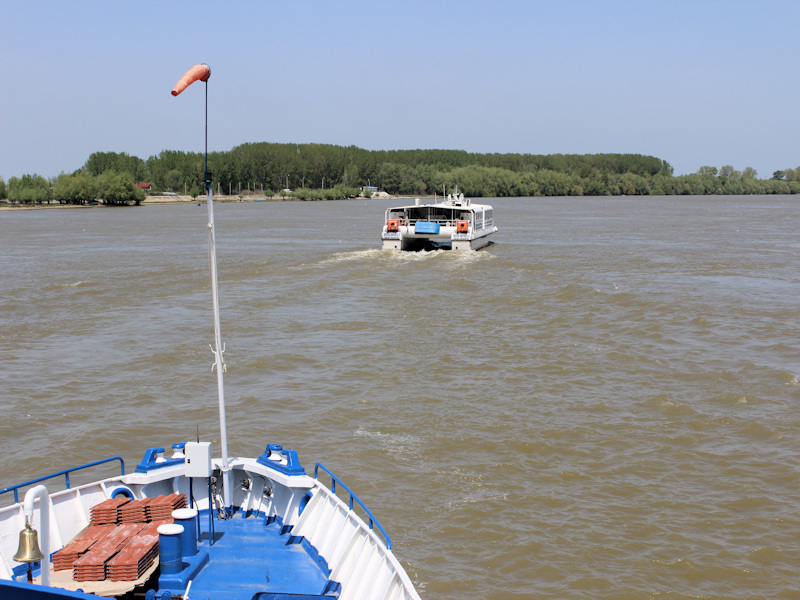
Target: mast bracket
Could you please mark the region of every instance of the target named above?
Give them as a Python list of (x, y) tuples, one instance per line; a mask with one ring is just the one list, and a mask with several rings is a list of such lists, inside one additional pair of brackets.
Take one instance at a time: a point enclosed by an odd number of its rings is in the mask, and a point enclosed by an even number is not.
[(213, 371), (218, 361), (222, 365), (222, 369), (223, 373), (227, 373), (227, 367), (222, 355), (223, 355), (225, 351), (225, 346), (223, 342), (222, 350), (218, 353), (210, 343), (209, 347), (216, 360), (211, 366), (211, 370)]

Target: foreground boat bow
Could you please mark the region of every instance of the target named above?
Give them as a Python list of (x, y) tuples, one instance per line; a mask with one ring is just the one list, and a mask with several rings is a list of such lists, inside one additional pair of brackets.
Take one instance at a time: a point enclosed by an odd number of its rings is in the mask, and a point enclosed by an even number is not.
[[(382, 526), (356, 495), (323, 465), (316, 464), (313, 476), (306, 473), (294, 452), (273, 443), (257, 458), (232, 458), (228, 464), (235, 487), (230, 492), (233, 504), (228, 512), (222, 510), (222, 460), (208, 456), (209, 443), (180, 443), (170, 458), (163, 457), (163, 448), (150, 448), (134, 472), (40, 496), (28, 518), (54, 551), (52, 573), (46, 560), (33, 567), (34, 583), (26, 583), (27, 565), (8, 559), (14, 554), (18, 532), (25, 527), (26, 516), (22, 502), (0, 509), (0, 594), (4, 598), (41, 598), (84, 597), (83, 593), (114, 597), (146, 594), (151, 600), (184, 594), (190, 586), (189, 597), (240, 600), (283, 598), (295, 593), (307, 598), (348, 598), (419, 599), (406, 573), (391, 550), (391, 541)], [(169, 557), (170, 534), (158, 530), (158, 554), (149, 565), (140, 565), (134, 551), (151, 534), (145, 531), (183, 496), (197, 513), (182, 521), (185, 528), (196, 533), (194, 545), (183, 541), (176, 560)], [(90, 543), (70, 543), (72, 539), (104, 527), (120, 549), (109, 553), (102, 537)], [(106, 552), (95, 569), (91, 554), (98, 548)], [(43, 564), (51, 579), (49, 587), (42, 586)], [(31, 482), (0, 491), (14, 493)], [(332, 482), (328, 488), (318, 477), (323, 474)], [(184, 516), (179, 509), (169, 515)], [(178, 567), (168, 569), (170, 561)]]

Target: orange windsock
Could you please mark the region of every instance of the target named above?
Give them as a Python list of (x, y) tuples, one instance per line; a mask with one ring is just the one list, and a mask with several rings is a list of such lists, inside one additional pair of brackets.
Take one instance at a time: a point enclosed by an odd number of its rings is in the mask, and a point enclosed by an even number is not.
[(205, 64), (198, 64), (189, 69), (180, 79), (173, 89), (171, 93), (173, 96), (177, 96), (191, 84), (199, 80), (205, 82), (207, 81), (210, 75), (210, 67)]

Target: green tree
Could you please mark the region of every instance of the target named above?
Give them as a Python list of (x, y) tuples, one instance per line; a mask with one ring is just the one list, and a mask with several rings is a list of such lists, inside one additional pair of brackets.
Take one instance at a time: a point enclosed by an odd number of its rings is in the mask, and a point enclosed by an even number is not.
[(547, 196), (564, 196), (568, 195), (569, 191), (572, 187), (568, 177), (564, 173), (548, 170), (542, 170), (537, 173), (537, 182), (542, 195)]
[(107, 205), (124, 205), (132, 203), (138, 205), (144, 200), (145, 194), (143, 190), (134, 184), (133, 176), (129, 173), (119, 173), (112, 171), (107, 171), (96, 178), (97, 186), (98, 196), (102, 198)]
[(738, 195), (744, 193), (744, 187), (740, 179), (736, 178), (729, 178), (725, 183), (724, 188), (726, 194)]
[(57, 178), (53, 191), (53, 196), (59, 203), (74, 204), (81, 204), (93, 200), (95, 196), (95, 179), (86, 174), (78, 172), (76, 174), (70, 175), (62, 174)]
[(176, 169), (172, 169), (167, 172), (163, 179), (163, 186), (168, 190), (173, 192), (177, 192), (182, 188), (183, 184), (183, 177), (180, 170)]
[(90, 175), (95, 176), (101, 175), (107, 171), (113, 171), (123, 173), (129, 173), (135, 180), (140, 182), (147, 178), (147, 168), (145, 162), (135, 156), (131, 156), (126, 153), (106, 152), (94, 152), (87, 160), (82, 170)]
[(8, 183), (8, 199), (14, 202), (25, 204), (41, 203), (50, 199), (50, 186), (46, 179), (40, 175), (34, 174), (23, 174), (21, 178), (11, 177)]
[[(248, 189), (281, 190), (288, 184), (296, 190), (307, 187), (308, 193), (284, 195), (294, 198), (320, 199), (347, 196), (350, 188), (367, 182), (393, 194), (440, 194), (444, 186), (450, 192), (456, 184), (469, 196), (488, 196), (661, 194), (796, 193), (800, 169), (784, 169), (782, 179), (758, 180), (756, 171), (749, 167), (740, 173), (727, 164), (721, 168), (701, 166), (695, 174), (675, 177), (670, 164), (656, 157), (634, 154), (605, 154), (587, 155), (481, 154), (442, 149), (375, 151), (325, 144), (280, 144), (261, 142), (243, 144), (225, 152), (212, 152), (208, 157), (208, 170), (214, 173), (214, 183), (224, 193)], [(201, 153), (167, 150), (144, 161), (127, 153), (94, 152), (75, 176), (81, 174), (94, 184), (102, 183), (109, 202), (130, 203), (137, 200), (112, 199), (128, 197), (125, 183), (121, 193), (115, 193), (117, 179), (107, 173), (128, 174), (134, 183), (151, 183), (156, 190), (203, 189), (204, 157)], [(17, 202), (41, 202), (50, 199), (50, 187), (59, 201), (84, 201), (87, 179), (56, 179), (49, 183), (36, 175), (11, 179), (6, 186), (7, 196)]]
[(755, 180), (757, 177), (757, 171), (753, 168), (748, 166), (743, 170), (741, 174), (742, 178)]
[(1, 176), (0, 178), (0, 200), (4, 200), (7, 199), (7, 191), (6, 184), (3, 178)]

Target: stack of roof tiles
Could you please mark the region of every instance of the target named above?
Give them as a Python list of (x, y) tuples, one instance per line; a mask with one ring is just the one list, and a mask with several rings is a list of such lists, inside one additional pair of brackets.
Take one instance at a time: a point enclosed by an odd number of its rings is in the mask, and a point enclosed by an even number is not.
[(118, 526), (105, 537), (95, 542), (88, 551), (74, 562), (73, 579), (77, 581), (98, 581), (106, 579), (106, 563), (134, 536), (142, 529), (142, 524), (132, 523)]
[(133, 500), (120, 507), (119, 512), (119, 523), (143, 523), (148, 521), (147, 514), (147, 506), (153, 499), (149, 498), (145, 498), (141, 500)]
[(102, 539), (117, 527), (114, 525), (91, 525), (81, 531), (78, 535), (63, 548), (53, 556), (53, 560), (54, 570), (58, 571), (61, 570), (72, 569), (75, 561), (86, 552), (98, 539)]
[(124, 497), (119, 497), (106, 500), (91, 508), (91, 516), (90, 521), (92, 525), (114, 524), (119, 522), (119, 511), (122, 506), (130, 501), (130, 498)]
[(139, 535), (158, 535), (157, 531), (158, 527), (164, 524), (172, 524), (174, 519), (170, 518), (165, 520), (157, 521), (153, 521), (144, 525), (143, 529), (139, 533)]
[(171, 519), (172, 512), (176, 509), (187, 507), (186, 495), (175, 493), (167, 496), (160, 496), (153, 498), (146, 508), (148, 521), (161, 521)]
[(139, 500), (132, 500), (125, 498), (107, 500), (95, 506), (91, 511), (92, 524), (81, 532), (60, 551), (53, 556), (54, 570), (73, 569), (73, 579), (77, 581), (99, 581), (107, 578), (116, 581), (132, 581), (141, 577), (154, 563), (158, 555), (158, 539), (157, 526), (172, 522), (171, 514), (174, 509), (187, 507), (185, 494), (172, 494)]
[(126, 543), (113, 558), (106, 563), (106, 577), (113, 581), (132, 581), (141, 577), (153, 564), (158, 554), (158, 533), (147, 535), (138, 535)]

